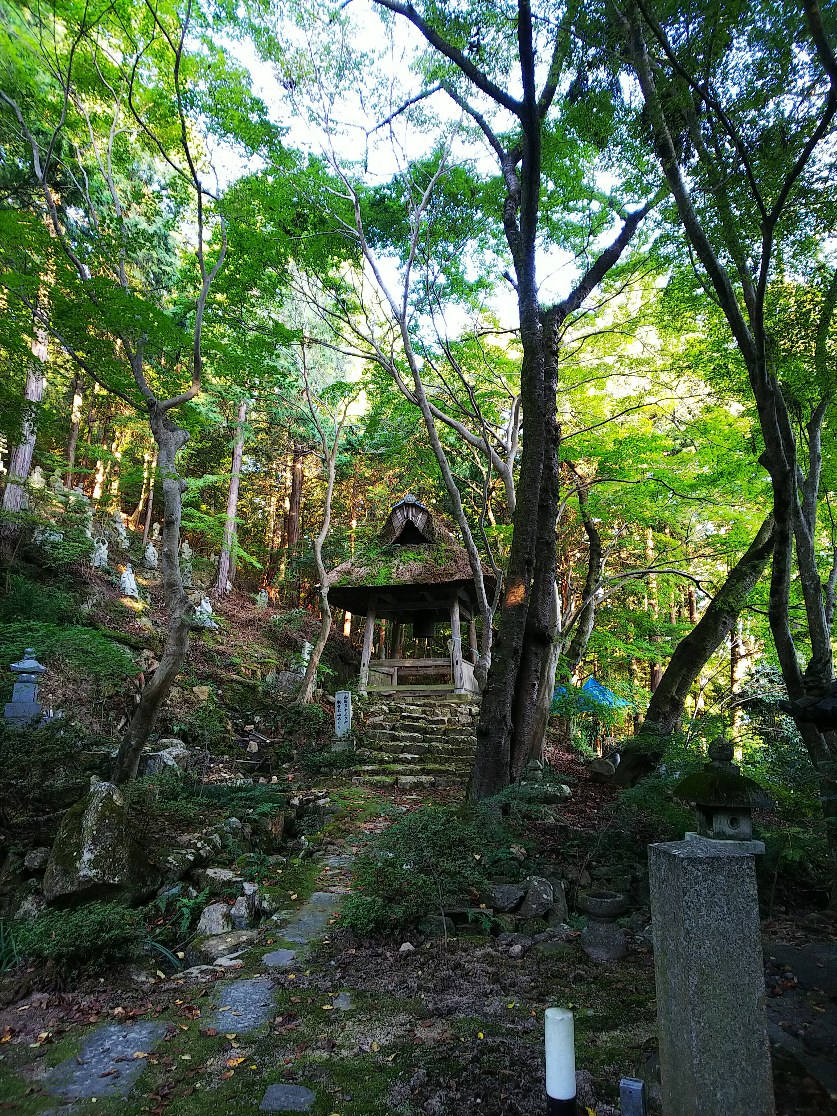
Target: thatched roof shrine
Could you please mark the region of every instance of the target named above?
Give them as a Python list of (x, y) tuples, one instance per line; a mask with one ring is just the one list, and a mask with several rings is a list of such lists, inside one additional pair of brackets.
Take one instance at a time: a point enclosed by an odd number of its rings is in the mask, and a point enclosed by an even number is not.
[[(407, 611), (419, 610), (433, 612), (435, 620), (447, 618), (451, 596), (459, 596), (475, 611), (476, 596), (473, 576), (467, 552), (448, 528), (411, 494), (394, 505), (374, 544), (332, 570), (329, 575), (329, 600), (332, 605), (363, 614), (374, 597), (378, 617), (383, 618)], [(493, 576), (486, 570), (484, 574), (489, 594), (493, 589)]]

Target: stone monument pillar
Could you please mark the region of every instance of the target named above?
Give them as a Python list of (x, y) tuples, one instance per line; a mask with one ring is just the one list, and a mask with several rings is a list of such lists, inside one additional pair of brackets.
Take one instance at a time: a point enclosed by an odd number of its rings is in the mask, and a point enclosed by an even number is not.
[(774, 1116), (775, 1110), (766, 1017), (762, 949), (754, 857), (765, 850), (761, 842), (711, 839), (690, 834), (682, 841), (649, 846), (650, 893), (654, 944), (663, 1106), (663, 1116)]

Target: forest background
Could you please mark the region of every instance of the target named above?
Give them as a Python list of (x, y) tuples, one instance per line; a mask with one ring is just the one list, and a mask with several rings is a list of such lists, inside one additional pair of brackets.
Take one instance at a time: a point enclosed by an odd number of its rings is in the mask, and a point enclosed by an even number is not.
[[(834, 735), (798, 715), (796, 728), (773, 709), (779, 697), (810, 704), (834, 685), (831, 640), (837, 561), (831, 421), (835, 386), (834, 119), (837, 114), (837, 29), (817, 4), (695, 5), (426, 4), (202, 4), (61, 0), (44, 7), (3, 3), (0, 48), (0, 431), (4, 440), (2, 656), (9, 664), (29, 641), (48, 654), (94, 658), (94, 629), (51, 608), (24, 566), (77, 582), (94, 548), (72, 499), (39, 475), (84, 489), (101, 533), (120, 509), (145, 545), (159, 519), (166, 644), (118, 736), (117, 781), (129, 781), (191, 651), (196, 609), (182, 575), (184, 538), (215, 599), (264, 587), (282, 610), (322, 610), (324, 621), (302, 696), (309, 699), (330, 623), (322, 573), (375, 542), (392, 502), (409, 491), (446, 516), (465, 541), (478, 586), (482, 712), (471, 795), (484, 798), (516, 780), (541, 746), (557, 678), (569, 696), (591, 674), (627, 702), (622, 772), (631, 782), (652, 772), (673, 742), (697, 752), (723, 728), (780, 794), (805, 785), (827, 824), (818, 832), (837, 850)], [(498, 594), (487, 593), (483, 569), (498, 575)], [(138, 674), (129, 656), (119, 685)]]

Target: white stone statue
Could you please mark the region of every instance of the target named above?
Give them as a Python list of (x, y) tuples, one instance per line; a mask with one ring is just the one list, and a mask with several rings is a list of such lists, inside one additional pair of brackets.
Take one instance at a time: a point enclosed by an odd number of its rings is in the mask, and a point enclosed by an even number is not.
[(47, 480), (40, 465), (36, 465), (32, 470), (28, 482), (31, 489), (42, 490), (47, 487)]
[(60, 473), (60, 470), (56, 469), (51, 476), (49, 483), (49, 487), (56, 496), (62, 496), (66, 495), (67, 491)]
[(155, 521), (152, 525), (151, 532), (151, 539), (154, 543), (158, 543), (160, 541), (161, 527), (159, 521)]
[(140, 599), (136, 580), (130, 563), (128, 563), (120, 578), (120, 587), (124, 596), (138, 600)]
[(188, 542), (185, 538), (181, 543), (180, 552), (180, 558), (181, 574), (183, 585), (188, 588), (192, 586), (192, 564), (193, 552)]
[(256, 594), (255, 605), (259, 610), (264, 610), (268, 607), (269, 601), (269, 596), (266, 589), (263, 588)]
[(218, 624), (214, 621), (212, 607), (208, 597), (204, 596), (196, 609), (196, 621), (200, 627), (210, 630), (218, 630)]
[(122, 550), (127, 550), (129, 547), (129, 539), (124, 517), (120, 509), (114, 509), (112, 518), (113, 528), (116, 535), (117, 541)]
[(158, 567), (158, 553), (156, 548), (150, 541), (145, 549), (144, 556), (144, 563), (147, 569), (152, 570), (156, 570)]
[(101, 535), (94, 539), (93, 551), (91, 557), (91, 566), (95, 569), (103, 569), (107, 567), (108, 563), (108, 551), (109, 549), (107, 539)]

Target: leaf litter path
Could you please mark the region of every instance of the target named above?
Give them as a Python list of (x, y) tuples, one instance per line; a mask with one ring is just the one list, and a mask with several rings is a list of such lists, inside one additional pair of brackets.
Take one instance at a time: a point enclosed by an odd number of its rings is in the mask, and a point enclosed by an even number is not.
[[(70, 1116), (78, 1102), (129, 1096), (140, 1077), (148, 1059), (158, 1049), (168, 1030), (164, 1023), (145, 1021), (132, 1024), (106, 1024), (89, 1034), (78, 1054), (37, 1075), (41, 1091), (59, 1100), (59, 1106), (48, 1111), (50, 1116)], [(270, 975), (235, 978), (218, 983), (218, 1005), (202, 1036), (214, 1037), (223, 1031), (226, 1039), (250, 1035), (269, 1024), (276, 1010), (276, 989)], [(284, 923), (278, 932), (282, 939), (300, 948), (319, 942), (326, 934), (348, 889), (351, 855), (337, 854), (322, 858), (319, 882), (323, 890), (316, 891), (294, 910), (277, 917)], [(258, 1109), (269, 1112), (308, 1112), (314, 1107), (316, 1094), (303, 1085), (276, 1083), (268, 1085)], [(264, 954), (258, 962), (269, 970), (293, 970), (300, 960), (298, 948), (280, 948)], [(352, 1005), (348, 993), (344, 992), (333, 998), (333, 1007), (347, 1009)], [(228, 1059), (228, 1065), (247, 1060), (243, 1057)]]

